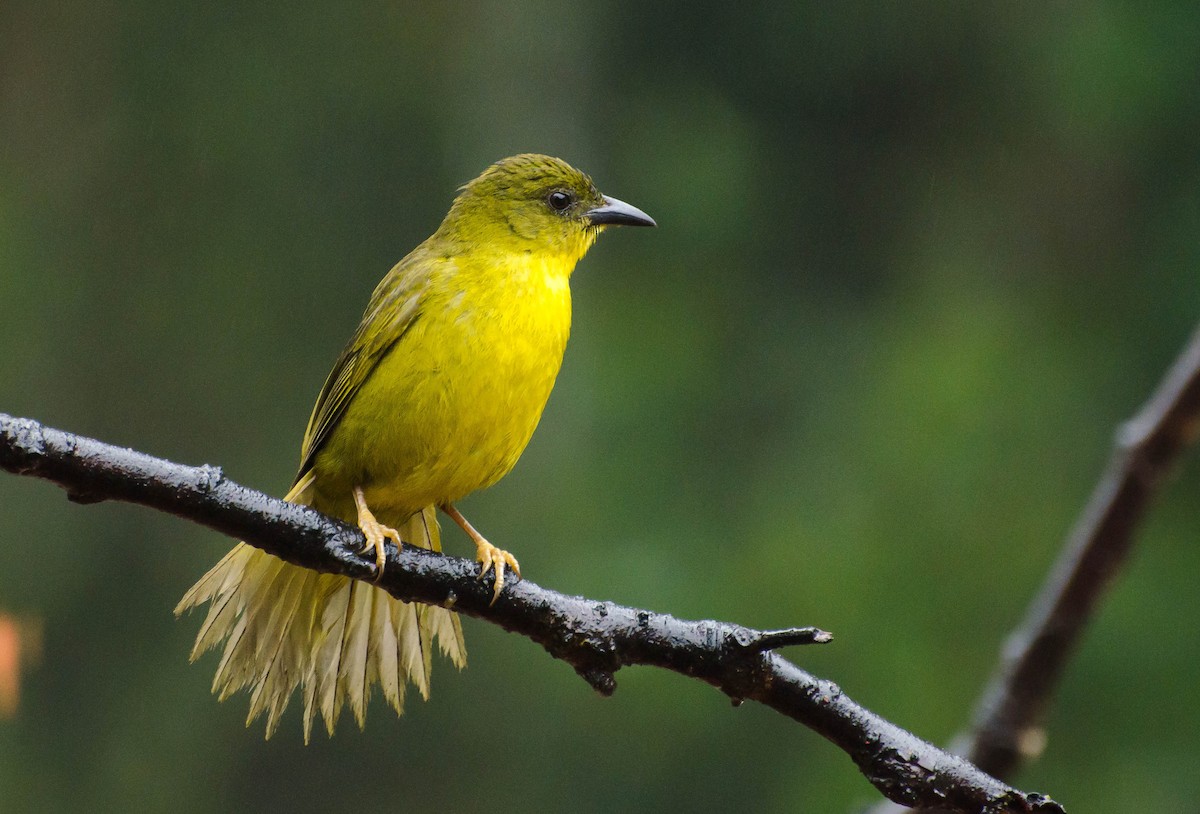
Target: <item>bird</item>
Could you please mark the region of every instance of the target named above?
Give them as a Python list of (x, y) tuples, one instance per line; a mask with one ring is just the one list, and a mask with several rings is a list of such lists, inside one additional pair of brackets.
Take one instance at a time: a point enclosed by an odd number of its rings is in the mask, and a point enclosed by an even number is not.
[[(633, 205), (601, 194), (589, 176), (559, 158), (529, 153), (501, 159), (461, 188), (437, 230), (395, 265), (376, 286), (358, 326), (325, 380), (304, 433), (297, 476), (285, 499), (359, 526), (379, 575), (384, 568), (386, 542), (441, 551), (438, 510), (458, 524), (475, 545), (481, 580), (492, 574), (494, 603), (504, 587), (506, 570), (521, 578), (517, 559), (481, 535), (454, 506), (462, 497), (496, 483), (514, 467), (538, 424), (561, 365), (571, 326), (570, 276), (599, 235), (609, 226), (656, 226), (653, 218)], [(292, 696), (300, 690), (305, 744), (319, 715), (330, 737), (347, 705), (361, 729), (374, 685), (399, 715), (410, 683), (428, 700), (433, 642), (461, 670), (467, 655), (459, 616), (448, 608), (400, 601), (369, 582), (311, 571), (240, 542), (188, 590), (175, 609), (176, 615), (209, 603), (190, 656), (193, 662), (209, 649), (223, 648), (211, 689), (222, 700), (243, 689), (251, 692), (247, 726), (265, 713), (267, 739), (275, 732)]]

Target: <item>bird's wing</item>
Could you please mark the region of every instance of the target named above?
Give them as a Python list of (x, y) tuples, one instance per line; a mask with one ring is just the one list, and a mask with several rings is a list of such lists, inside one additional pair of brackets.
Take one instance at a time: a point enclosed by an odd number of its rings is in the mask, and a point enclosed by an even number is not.
[(428, 273), (422, 274), (419, 249), (401, 261), (376, 288), (360, 325), (334, 365), (317, 399), (306, 430), (302, 447), (301, 462), (296, 479), (297, 484), (311, 470), (315, 457), (326, 442), (355, 395), (383, 357), (402, 339), (419, 317), (424, 293), (427, 287)]

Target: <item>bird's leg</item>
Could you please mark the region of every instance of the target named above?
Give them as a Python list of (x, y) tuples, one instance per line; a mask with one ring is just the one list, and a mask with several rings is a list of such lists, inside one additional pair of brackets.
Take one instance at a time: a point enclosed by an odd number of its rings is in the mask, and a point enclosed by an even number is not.
[(479, 533), (453, 505), (447, 502), (439, 507), (462, 528), (477, 546), (477, 558), (481, 565), (479, 579), (483, 579), (490, 569), (495, 572), (494, 592), (492, 603), (496, 601), (504, 584), (504, 567), (509, 567), (519, 579), (520, 571), (518, 562), (510, 553), (494, 546)]
[(358, 525), (366, 538), (366, 543), (359, 553), (365, 553), (374, 549), (377, 570), (376, 581), (382, 576), (386, 557), (384, 544), (386, 539), (392, 539), (399, 548), (402, 543), (399, 533), (394, 529), (378, 522), (368, 507), (361, 487), (356, 487), (352, 490), (358, 514)]

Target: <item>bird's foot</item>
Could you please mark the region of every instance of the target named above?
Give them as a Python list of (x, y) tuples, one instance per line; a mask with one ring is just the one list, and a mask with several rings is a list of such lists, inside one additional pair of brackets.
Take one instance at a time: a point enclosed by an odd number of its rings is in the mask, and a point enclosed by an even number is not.
[(483, 580), (489, 571), (494, 571), (495, 577), (492, 604), (494, 604), (502, 589), (505, 579), (505, 567), (510, 568), (519, 580), (521, 575), (518, 562), (512, 554), (493, 545), (484, 538), (480, 537), (474, 541), (477, 548), (477, 560), (482, 564), (478, 579)]
[(481, 570), (478, 579), (483, 580), (489, 571), (493, 571), (495, 576), (492, 604), (497, 600), (505, 581), (505, 567), (510, 568), (519, 580), (521, 576), (518, 561), (510, 553), (494, 546), (481, 535), (451, 503), (444, 503), (439, 507), (464, 530), (477, 547), (477, 559), (481, 564)]
[(401, 537), (395, 529), (380, 523), (374, 516), (368, 507), (361, 487), (354, 487), (354, 498), (358, 513), (358, 526), (366, 538), (366, 542), (359, 553), (374, 552), (377, 572), (375, 579), (378, 580), (382, 576), (386, 560), (385, 541), (390, 538), (398, 548), (402, 545)]

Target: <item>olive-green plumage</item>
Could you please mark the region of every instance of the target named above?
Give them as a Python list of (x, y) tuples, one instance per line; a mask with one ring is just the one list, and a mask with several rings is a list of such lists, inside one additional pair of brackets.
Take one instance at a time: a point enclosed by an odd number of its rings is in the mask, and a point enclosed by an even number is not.
[[(356, 332), (336, 362), (316, 402), (302, 446), (300, 470), (288, 498), (361, 526), (378, 549), (393, 526), (405, 543), (441, 550), (435, 509), (443, 507), (475, 537), (484, 572), (494, 567), (499, 592), (505, 562), (516, 567), (511, 556), (489, 545), (453, 511), (453, 502), (502, 478), (513, 467), (537, 425), (559, 369), (570, 329), (569, 275), (605, 225), (654, 223), (636, 208), (601, 195), (587, 176), (556, 158), (522, 154), (499, 162), (462, 188), (438, 230), (398, 263), (378, 285)], [(252, 689), (250, 720), (266, 711), (269, 738), (294, 689), (303, 687), (305, 740), (319, 710), (330, 733), (347, 701), (361, 726), (371, 685), (379, 682), (388, 701), (400, 712), (407, 680), (427, 697), (432, 639), (460, 667), (466, 662), (459, 617), (446, 609), (401, 602), (369, 584), (300, 569), (241, 543), (184, 595), (177, 612), (211, 601), (192, 656), (226, 642), (213, 687), (223, 698), (244, 686)]]

